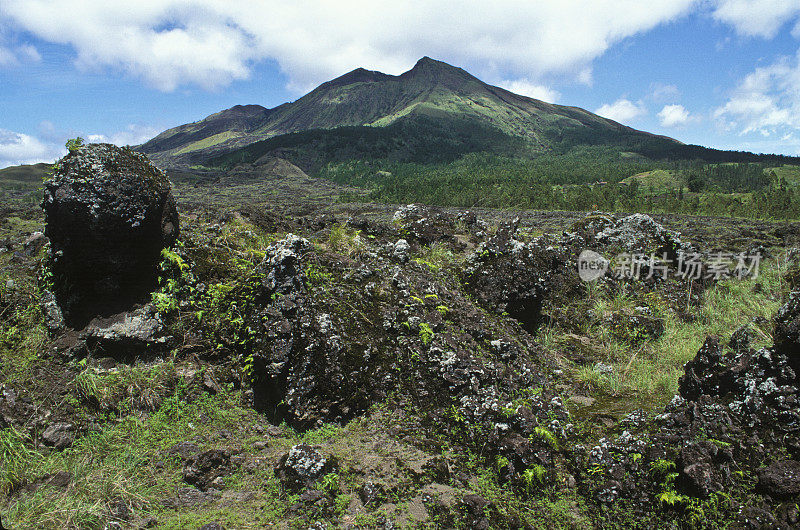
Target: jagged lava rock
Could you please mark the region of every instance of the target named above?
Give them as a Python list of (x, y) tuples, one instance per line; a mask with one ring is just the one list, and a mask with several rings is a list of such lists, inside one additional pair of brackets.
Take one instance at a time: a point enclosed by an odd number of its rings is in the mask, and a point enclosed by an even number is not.
[(789, 299), (785, 305), (780, 308), (775, 318), (775, 326), (774, 335), (775, 349), (791, 358), (795, 367), (800, 367), (800, 291), (793, 291), (790, 295)]
[(51, 240), (52, 264), (55, 281), (55, 294), (69, 324), (78, 327), (95, 316), (112, 314), (130, 308), (134, 302), (142, 301), (154, 287), (161, 250), (175, 243), (179, 229), (176, 205), (167, 176), (144, 156), (129, 149), (107, 144), (89, 144), (68, 154), (57, 163), (52, 179), (46, 183), (43, 204), (46, 221), (46, 236)]

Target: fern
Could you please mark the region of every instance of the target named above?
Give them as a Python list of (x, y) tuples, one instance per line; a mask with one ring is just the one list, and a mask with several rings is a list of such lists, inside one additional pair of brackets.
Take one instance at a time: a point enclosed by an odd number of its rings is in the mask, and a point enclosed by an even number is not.
[(523, 472), (523, 478), (527, 490), (530, 491), (534, 485), (540, 485), (544, 483), (546, 474), (546, 468), (537, 464), (535, 464)]
[(558, 450), (558, 442), (556, 436), (549, 430), (543, 427), (537, 426), (531, 436), (532, 440), (535, 439), (541, 441), (554, 450)]
[(690, 500), (687, 496), (679, 494), (673, 490), (666, 490), (658, 494), (656, 498), (659, 503), (664, 504), (671, 506), (685, 504)]

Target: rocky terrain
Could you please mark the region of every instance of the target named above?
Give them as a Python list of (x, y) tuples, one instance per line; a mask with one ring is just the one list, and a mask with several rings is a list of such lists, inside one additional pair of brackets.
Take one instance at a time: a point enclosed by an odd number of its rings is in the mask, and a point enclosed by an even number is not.
[[(44, 190), (43, 212), (22, 206), (0, 211), (0, 526), (15, 528), (792, 528), (800, 526), (800, 388), (800, 290), (800, 224), (634, 214), (518, 212), (359, 204), (207, 204), (175, 198), (167, 177), (141, 155), (102, 143), (77, 148), (62, 160)], [(674, 263), (664, 270), (647, 261), (633, 274), (616, 274), (625, 253), (674, 257), (692, 252), (761, 255), (760, 266), (733, 277), (681, 277)], [(576, 261), (585, 248), (613, 261), (599, 280), (583, 282)]]

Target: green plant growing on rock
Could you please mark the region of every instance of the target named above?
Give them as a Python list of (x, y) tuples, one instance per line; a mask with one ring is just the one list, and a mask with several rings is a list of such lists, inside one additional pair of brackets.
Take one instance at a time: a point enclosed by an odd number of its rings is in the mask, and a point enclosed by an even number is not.
[(330, 472), (320, 478), (317, 485), (318, 489), (325, 491), (331, 495), (335, 495), (339, 491), (340, 483), (340, 478), (337, 472)]
[(331, 227), (330, 233), (328, 239), (328, 244), (331, 249), (342, 254), (352, 257), (360, 255), (365, 250), (365, 244), (363, 240), (360, 236), (360, 231), (350, 228), (344, 223), (339, 223)]
[(536, 426), (531, 436), (531, 441), (540, 441), (552, 449), (558, 451), (558, 441), (555, 435), (548, 429), (544, 427)]
[(326, 271), (318, 265), (312, 263), (307, 266), (305, 271), (306, 281), (306, 286), (311, 287), (329, 284), (333, 278), (332, 274)]
[(420, 339), (424, 345), (428, 345), (432, 340), (435, 334), (433, 330), (429, 324), (424, 322), (419, 325), (419, 335)]
[(103, 386), (101, 379), (93, 368), (89, 367), (80, 372), (75, 378), (75, 386), (79, 396), (85, 400), (90, 400), (93, 398), (98, 401), (102, 401), (103, 393), (101, 390)]
[(413, 259), (413, 261), (426, 266), (435, 272), (439, 271), (457, 263), (458, 259), (447, 247), (439, 243), (434, 244), (423, 248), (419, 257)]
[(67, 140), (65, 147), (68, 149), (69, 153), (73, 153), (77, 152), (80, 148), (84, 146), (84, 139), (81, 137), (77, 137), (72, 139)]
[(675, 490), (670, 489), (660, 492), (656, 497), (657, 501), (663, 505), (667, 505), (673, 507), (677, 505), (681, 505), (685, 504), (690, 500), (686, 495), (678, 494)]
[(179, 301), (179, 297), (182, 289), (189, 281), (189, 266), (179, 254), (176, 250), (165, 248), (161, 252), (161, 261), (159, 265), (159, 274), (158, 281), (160, 286), (159, 290), (152, 293), (151, 298), (158, 312), (165, 316), (178, 310), (180, 306)]
[(536, 486), (544, 484), (547, 471), (546, 468), (538, 464), (534, 464), (533, 466), (528, 468), (523, 472), (522, 477), (525, 484), (526, 491), (529, 493)]
[(650, 474), (657, 480), (664, 480), (668, 474), (675, 470), (676, 466), (674, 462), (669, 460), (663, 459), (657, 459), (650, 464)]

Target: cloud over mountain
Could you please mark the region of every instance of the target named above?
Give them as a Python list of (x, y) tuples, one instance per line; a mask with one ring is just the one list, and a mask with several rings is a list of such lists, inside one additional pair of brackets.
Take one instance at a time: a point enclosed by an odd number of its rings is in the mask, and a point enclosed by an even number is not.
[(302, 90), (360, 65), (394, 74), (406, 70), (422, 55), (432, 55), (466, 67), (489, 80), (526, 78), (534, 82), (547, 73), (568, 73), (585, 82), (590, 63), (615, 43), (686, 14), (695, 0), (655, 0), (645, 3), (634, 0), (600, 0), (589, 3), (577, 0), (513, 1), (498, 3), (444, 1), (433, 3), (420, 0), (393, 4), (352, 0), (334, 3), (317, 0), (300, 3), (267, 2), (259, 0), (150, 0), (110, 2), (39, 0), (5, 0), (0, 8), (0, 21), (48, 41), (72, 46), (76, 64), (83, 69), (116, 68), (143, 79), (160, 90), (170, 91), (184, 85), (196, 85), (213, 90), (249, 76), (254, 61), (275, 60), (296, 89)]

